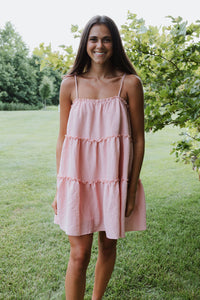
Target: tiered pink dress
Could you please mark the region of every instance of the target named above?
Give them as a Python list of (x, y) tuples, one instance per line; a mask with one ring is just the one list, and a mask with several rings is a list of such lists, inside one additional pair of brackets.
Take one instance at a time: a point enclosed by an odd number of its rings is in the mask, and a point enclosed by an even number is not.
[(76, 98), (73, 102), (69, 115), (67, 126), (67, 130), (62, 148), (59, 172), (57, 178), (57, 215), (55, 215), (54, 223), (59, 224), (61, 229), (71, 236), (78, 236), (100, 231), (105, 231), (107, 238), (114, 239), (125, 237), (125, 231), (146, 230), (146, 218), (145, 197), (143, 187), (140, 179), (138, 185), (135, 206), (134, 210), (130, 217), (125, 218), (125, 213), (128, 182), (131, 171), (133, 158), (133, 147), (128, 103), (120, 96), (125, 74), (122, 79), (118, 95), (110, 98), (99, 99), (79, 98), (78, 93), (77, 79), (75, 75), (76, 94)]

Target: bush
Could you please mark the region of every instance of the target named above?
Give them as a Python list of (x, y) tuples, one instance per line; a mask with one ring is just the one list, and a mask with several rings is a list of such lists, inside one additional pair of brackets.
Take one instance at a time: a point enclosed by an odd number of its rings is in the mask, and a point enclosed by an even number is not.
[(0, 102), (0, 111), (14, 111), (31, 110), (39, 110), (43, 107), (42, 103), (40, 103), (36, 106), (22, 103), (12, 103), (14, 102), (8, 103), (4, 103)]

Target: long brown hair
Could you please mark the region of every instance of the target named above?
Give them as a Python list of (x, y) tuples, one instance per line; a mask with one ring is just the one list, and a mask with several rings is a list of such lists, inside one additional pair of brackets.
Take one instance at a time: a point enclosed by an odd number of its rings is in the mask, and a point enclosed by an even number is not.
[(111, 62), (114, 68), (119, 70), (127, 74), (137, 74), (132, 64), (126, 54), (124, 49), (120, 35), (118, 29), (116, 25), (112, 19), (106, 16), (96, 16), (89, 20), (89, 21), (86, 25), (82, 33), (80, 42), (78, 50), (74, 64), (72, 68), (69, 72), (69, 75), (74, 75), (74, 74), (78, 75), (88, 71), (91, 65), (91, 60), (87, 53), (87, 44), (89, 33), (91, 29), (94, 25), (104, 24), (110, 31), (112, 39), (113, 47), (113, 54), (111, 58)]

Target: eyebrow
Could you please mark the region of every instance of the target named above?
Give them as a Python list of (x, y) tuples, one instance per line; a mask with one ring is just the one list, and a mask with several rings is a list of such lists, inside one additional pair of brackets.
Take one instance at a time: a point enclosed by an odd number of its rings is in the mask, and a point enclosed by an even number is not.
[[(96, 38), (98, 37), (94, 35), (90, 35), (89, 38)], [(112, 38), (111, 35), (109, 36), (103, 36), (103, 38)]]

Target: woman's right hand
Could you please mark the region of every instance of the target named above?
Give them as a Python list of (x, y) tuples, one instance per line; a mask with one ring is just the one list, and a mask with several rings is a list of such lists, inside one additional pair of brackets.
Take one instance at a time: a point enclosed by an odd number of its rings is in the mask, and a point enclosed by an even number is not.
[(57, 215), (57, 193), (54, 198), (54, 200), (52, 204), (52, 208), (54, 209), (55, 215)]

